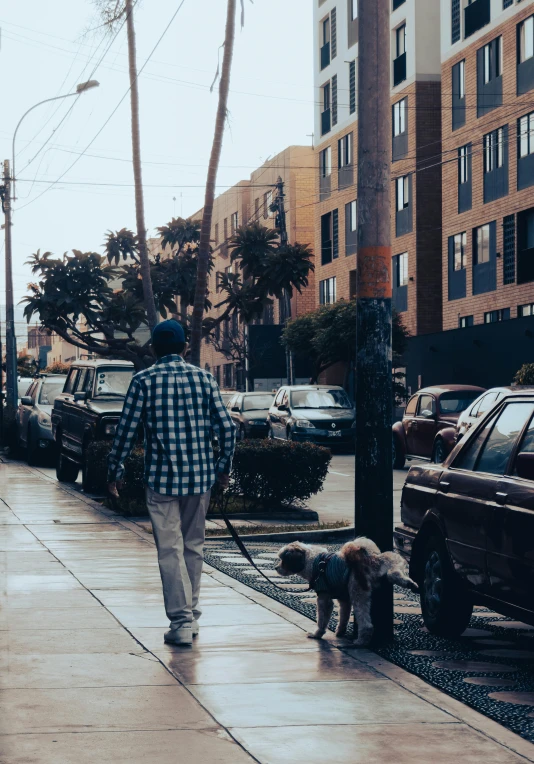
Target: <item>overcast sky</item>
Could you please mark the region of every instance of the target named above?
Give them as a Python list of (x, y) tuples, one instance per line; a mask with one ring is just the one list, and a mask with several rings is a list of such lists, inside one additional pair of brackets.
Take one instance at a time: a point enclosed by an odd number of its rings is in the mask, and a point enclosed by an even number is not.
[[(128, 95), (95, 140), (97, 134), (128, 89), (126, 30), (115, 39), (93, 30), (100, 22), (90, 0), (25, 0), (4, 4), (0, 13), (2, 77), (0, 81), (1, 125), (1, 159), (10, 158), (13, 132), (21, 115), (37, 101), (74, 91), (76, 84), (91, 77), (102, 84), (81, 96), (41, 106), (25, 119), (18, 133), (16, 147), (17, 200), (14, 206), (13, 248), (16, 301), (24, 295), (31, 274), (24, 261), (38, 248), (59, 254), (72, 248), (101, 252), (107, 229), (136, 228), (131, 162), (130, 108)], [(201, 207), (218, 93), (208, 91), (217, 67), (218, 49), (224, 37), (226, 0), (186, 0), (140, 78), (141, 132), (146, 218), (149, 235), (175, 215), (189, 215)], [(218, 180), (218, 193), (246, 176), (267, 158), (291, 144), (310, 144), (313, 125), (312, 0), (245, 0), (245, 27), (237, 32), (229, 105), (231, 129), (226, 131)], [(182, 0), (141, 0), (136, 16), (138, 63), (141, 68)], [(0, 264), (0, 304), (4, 302), (4, 258), (2, 233)], [(60, 183), (49, 186), (65, 173)]]

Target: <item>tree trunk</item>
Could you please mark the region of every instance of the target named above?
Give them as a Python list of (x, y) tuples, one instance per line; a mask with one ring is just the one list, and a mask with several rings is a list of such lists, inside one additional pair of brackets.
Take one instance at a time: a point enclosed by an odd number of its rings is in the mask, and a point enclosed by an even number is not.
[(147, 247), (142, 179), (140, 141), (138, 79), (136, 61), (136, 44), (132, 0), (125, 0), (128, 48), (132, 134), (132, 149), (135, 192), (136, 220), (141, 274), (142, 279), (144, 302), (149, 326), (152, 330), (158, 322), (152, 286), (150, 270), (150, 264)]
[(235, 28), (236, 0), (228, 0), (224, 52), (219, 91), (219, 99), (214, 136), (208, 171), (199, 247), (198, 260), (197, 278), (191, 328), (191, 363), (200, 367), (200, 358), (202, 334), (202, 325), (208, 281), (208, 271), (210, 251), (211, 227), (217, 174), (221, 154), (223, 137), (226, 117), (231, 67), (234, 46)]
[(182, 295), (180, 298), (180, 320), (185, 330), (187, 325), (188, 313), (188, 304), (187, 297)]

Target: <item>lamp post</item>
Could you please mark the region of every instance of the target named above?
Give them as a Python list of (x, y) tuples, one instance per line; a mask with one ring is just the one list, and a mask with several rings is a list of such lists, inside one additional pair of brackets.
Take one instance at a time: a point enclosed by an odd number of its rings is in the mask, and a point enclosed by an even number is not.
[(4, 160), (4, 173), (2, 191), (2, 205), (5, 216), (5, 259), (6, 281), (6, 391), (6, 411), (9, 422), (13, 419), (18, 397), (17, 384), (17, 359), (13, 290), (11, 229), (12, 203), (15, 199), (15, 146), (16, 138), (20, 125), (28, 114), (41, 105), (57, 100), (80, 95), (88, 90), (99, 86), (99, 82), (95, 80), (89, 80), (78, 85), (75, 92), (43, 100), (33, 106), (24, 113), (17, 125), (14, 132), (12, 144), (12, 165), (10, 170), (9, 160)]

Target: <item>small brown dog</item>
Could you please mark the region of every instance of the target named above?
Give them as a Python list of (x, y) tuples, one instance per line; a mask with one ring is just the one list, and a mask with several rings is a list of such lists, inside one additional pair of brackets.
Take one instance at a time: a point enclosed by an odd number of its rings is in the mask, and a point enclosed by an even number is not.
[(332, 613), (335, 599), (339, 601), (339, 622), (336, 637), (345, 637), (352, 608), (358, 629), (358, 637), (354, 645), (358, 647), (368, 646), (373, 634), (373, 627), (371, 619), (371, 607), (372, 591), (379, 583), (381, 578), (386, 577), (388, 582), (415, 591), (419, 590), (417, 584), (408, 576), (406, 563), (401, 556), (393, 552), (381, 553), (376, 544), (369, 539), (362, 537), (344, 545), (339, 553), (329, 554), (327, 549), (294, 542), (282, 548), (278, 553), (279, 561), (274, 568), (282, 576), (299, 575), (310, 583), (310, 588), (317, 592), (317, 629), (314, 633), (308, 634), (308, 638), (321, 639), (325, 633)]

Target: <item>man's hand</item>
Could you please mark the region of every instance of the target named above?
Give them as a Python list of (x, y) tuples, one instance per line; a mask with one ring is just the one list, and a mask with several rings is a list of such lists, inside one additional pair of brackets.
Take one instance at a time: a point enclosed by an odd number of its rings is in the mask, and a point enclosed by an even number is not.
[(227, 473), (218, 473), (217, 477), (217, 481), (220, 487), (224, 489), (229, 487), (229, 474)]
[(119, 490), (122, 489), (123, 485), (123, 481), (115, 481), (108, 484), (108, 491), (110, 495), (117, 499), (119, 498)]

